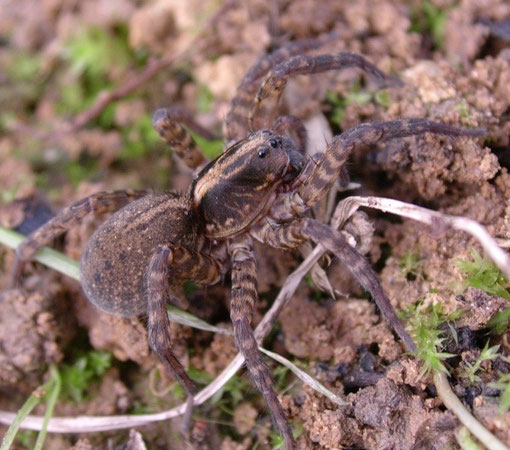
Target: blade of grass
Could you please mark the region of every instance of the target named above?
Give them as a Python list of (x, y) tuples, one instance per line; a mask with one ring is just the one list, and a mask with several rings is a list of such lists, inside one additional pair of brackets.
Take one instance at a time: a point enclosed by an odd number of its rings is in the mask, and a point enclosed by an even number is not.
[(259, 350), (281, 364), (287, 367), (302, 381), (316, 391), (325, 396), (335, 403), (341, 406), (349, 405), (343, 400), (328, 389), (314, 378), (299, 368), (289, 360), (277, 354), (263, 348), (264, 347), (259, 347)]
[(50, 380), (52, 383), (51, 389), (47, 395), (46, 408), (42, 428), (38, 435), (34, 448), (34, 450), (42, 450), (47, 433), (48, 424), (53, 414), (53, 412), (61, 390), (61, 378), (56, 366), (52, 365), (50, 368)]
[(379, 197), (367, 197), (351, 196), (342, 201), (337, 208), (337, 212), (332, 220), (338, 223), (343, 223), (360, 207), (366, 207), (380, 210), (427, 224), (439, 229), (443, 227), (449, 227), (461, 231), (465, 231), (475, 238), (481, 245), (488, 256), (500, 269), (510, 279), (510, 256), (498, 246), (494, 238), (485, 230), (487, 229), (474, 220), (464, 217), (445, 214), (408, 203), (391, 199)]
[[(35, 256), (35, 260), (74, 279), (79, 280), (79, 264), (75, 261), (58, 252), (47, 247), (43, 247)], [(24, 236), (14, 231), (1, 227), (0, 228), (0, 243), (14, 249), (18, 247), (25, 238)]]
[[(51, 378), (44, 384), (36, 388), (18, 411), (4, 437), (0, 450), (9, 450), (22, 423), (34, 408), (40, 403), (52, 386), (54, 382), (53, 378)], [(41, 432), (42, 434), (42, 427)]]
[(210, 324), (187, 312), (175, 307), (171, 305), (168, 305), (167, 308), (169, 320), (180, 324), (203, 330), (222, 334), (233, 335), (233, 331), (229, 329), (216, 327)]

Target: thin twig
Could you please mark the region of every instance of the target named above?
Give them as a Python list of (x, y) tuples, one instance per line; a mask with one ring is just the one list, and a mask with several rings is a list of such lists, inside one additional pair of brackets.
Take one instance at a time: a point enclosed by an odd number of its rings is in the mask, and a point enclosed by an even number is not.
[(364, 197), (355, 196), (344, 199), (339, 205), (341, 207), (337, 209), (338, 215), (335, 212), (335, 220), (343, 222), (349, 217), (361, 206), (377, 209), (385, 212), (389, 212), (400, 216), (405, 217), (440, 228), (444, 228), (448, 227), (469, 233), (480, 243), (487, 254), (506, 276), (510, 279), (510, 256), (498, 246), (495, 240), (482, 225), (471, 219), (463, 217), (449, 215), (400, 201), (386, 198), (374, 197)]

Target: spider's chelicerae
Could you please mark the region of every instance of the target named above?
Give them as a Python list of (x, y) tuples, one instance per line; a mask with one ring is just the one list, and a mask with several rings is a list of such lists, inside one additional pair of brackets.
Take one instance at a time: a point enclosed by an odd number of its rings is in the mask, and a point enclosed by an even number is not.
[[(38, 249), (79, 222), (88, 213), (116, 212), (97, 229), (86, 245), (81, 260), (81, 284), (88, 299), (103, 311), (124, 316), (147, 315), (148, 340), (151, 348), (160, 358), (169, 374), (177, 378), (187, 392), (190, 413), (195, 386), (172, 351), (166, 305), (172, 298), (172, 287), (188, 279), (205, 286), (217, 283), (226, 272), (231, 271), (231, 316), (237, 346), (244, 356), (252, 381), (264, 397), (288, 449), (292, 448), (292, 435), (286, 416), (274, 390), (270, 373), (259, 351), (251, 326), (252, 313), (257, 297), (257, 276), (252, 239), (280, 249), (296, 248), (308, 241), (322, 245), (348, 267), (359, 282), (372, 296), (382, 313), (410, 351), (416, 347), (397, 318), (371, 266), (347, 241), (342, 233), (316, 220), (307, 212), (326, 195), (339, 176), (342, 167), (355, 146), (373, 144), (389, 139), (422, 134), (427, 132), (451, 136), (481, 136), (484, 130), (458, 128), (420, 118), (367, 123), (353, 127), (334, 137), (321, 157), (310, 160), (305, 157), (306, 134), (302, 123), (293, 116), (282, 116), (272, 123), (271, 118), (289, 76), (355, 67), (380, 80), (391, 81), (386, 75), (360, 56), (349, 53), (309, 56), (303, 53), (324, 43), (320, 40), (295, 41), (261, 59), (243, 78), (232, 101), (224, 125), (227, 148), (219, 157), (201, 169), (186, 193), (138, 191), (118, 191), (97, 193), (71, 205), (28, 237), (19, 248), (12, 276), (13, 285), (19, 279), (23, 263), (32, 258)], [(154, 127), (190, 168), (195, 169), (205, 163), (205, 158), (182, 124), (205, 136), (211, 135), (183, 112), (175, 109), (159, 109), (153, 116)], [(263, 124), (258, 131), (249, 132), (252, 124)]]

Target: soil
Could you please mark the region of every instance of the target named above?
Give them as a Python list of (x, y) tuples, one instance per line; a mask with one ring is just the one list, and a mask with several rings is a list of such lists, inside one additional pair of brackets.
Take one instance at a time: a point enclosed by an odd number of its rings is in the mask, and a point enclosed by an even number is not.
[[(492, 24), (510, 20), (510, 4), (505, 0), (432, 0), (424, 3), (399, 0), (364, 0), (353, 2), (298, 0), (229, 1), (213, 23), (206, 22), (222, 1), (106, 1), (22, 0), (0, 4), (0, 68), (0, 100), (0, 225), (27, 233), (61, 207), (100, 190), (126, 188), (187, 189), (192, 175), (142, 124), (158, 106), (174, 105), (194, 111), (199, 122), (217, 134), (239, 80), (261, 55), (291, 40), (315, 37), (334, 30), (339, 37), (315, 53), (347, 51), (359, 52), (381, 69), (401, 78), (403, 85), (379, 87), (353, 70), (290, 78), (280, 109), (311, 123), (310, 136), (328, 136), (363, 122), (422, 116), (453, 125), (487, 128), (486, 139), (448, 139), (430, 135), (398, 140), (356, 150), (347, 165), (350, 180), (361, 184), (354, 194), (390, 197), (476, 220), (503, 243), (510, 239), (510, 118), (510, 41), (491, 33)], [(460, 423), (438, 400), (430, 375), (422, 375), (420, 362), (408, 354), (346, 268), (336, 260), (320, 262), (338, 298), (318, 290), (311, 280), (303, 281), (264, 346), (298, 362), (334, 392), (345, 397), (349, 406), (338, 406), (288, 374), (278, 377), (278, 367), (271, 362), (281, 400), (296, 431), (298, 449), (435, 449), (458, 448), (455, 432)], [(148, 350), (144, 318), (114, 318), (91, 307), (77, 283), (35, 263), (27, 268), (21, 289), (4, 290), (14, 256), (13, 251), (0, 247), (0, 410), (17, 411), (30, 392), (44, 381), (48, 364), (71, 364), (76, 354), (98, 349), (113, 353), (113, 366), (90, 386), (82, 402), (61, 398), (54, 415), (126, 414), (140, 409), (156, 411), (171, 408), (182, 400), (173, 380), (159, 380), (158, 361)], [(477, 390), (460, 373), (460, 362), (476, 360), (487, 340), (487, 322), (509, 302), (472, 287), (466, 289), (456, 259), (471, 259), (471, 248), (482, 249), (467, 233), (441, 230), (369, 210), (365, 254), (377, 270), (384, 289), (397, 311), (408, 308), (420, 300), (426, 305), (441, 303), (446, 314), (463, 308), (465, 314), (453, 325), (462, 339), (446, 349), (458, 355), (450, 364), (452, 387), (484, 425), (510, 446), (510, 412), (502, 412), (488, 385), (510, 369), (503, 357), (485, 363)], [(268, 410), (243, 371), (220, 397), (196, 409), (197, 424), (209, 423), (198, 448), (245, 449), (275, 447)], [(159, 56), (179, 53), (204, 26), (203, 38), (189, 62), (168, 67), (91, 122), (67, 135), (60, 132), (67, 121), (92, 103), (84, 94), (94, 80), (101, 80), (100, 90), (112, 90)], [(128, 431), (75, 435), (48, 435), (46, 446), (53, 449), (131, 448), (186, 448), (178, 438), (178, 420)], [(206, 381), (216, 377), (236, 354), (233, 338), (173, 324), (172, 341), (179, 360)], [(254, 318), (257, 323), (300, 258), (299, 254), (257, 247), (260, 301)], [(220, 285), (206, 288), (185, 286), (178, 296), (190, 312), (217, 326), (229, 327), (228, 278)], [(101, 218), (88, 218), (53, 245), (75, 260)], [(72, 45), (87, 30), (95, 30), (108, 48), (106, 63), (100, 51)], [(500, 345), (501, 356), (508, 356), (510, 330), (490, 337), (490, 345)], [(417, 273), (404, 274), (401, 260), (412, 252), (418, 259)], [(75, 86), (79, 107), (61, 100), (69, 85)], [(347, 98), (340, 115), (331, 97)], [(115, 55), (129, 53), (128, 63)]]

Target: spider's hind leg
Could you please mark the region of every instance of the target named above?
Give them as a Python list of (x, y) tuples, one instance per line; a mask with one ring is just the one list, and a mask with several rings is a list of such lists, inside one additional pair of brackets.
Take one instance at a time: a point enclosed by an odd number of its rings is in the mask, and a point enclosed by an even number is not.
[(154, 112), (152, 120), (153, 126), (162, 138), (172, 149), (183, 162), (191, 169), (195, 169), (205, 162), (206, 158), (201, 150), (183, 125), (187, 126), (191, 131), (204, 138), (210, 140), (215, 139), (215, 135), (204, 128), (195, 121), (190, 113), (180, 108), (161, 108)]

